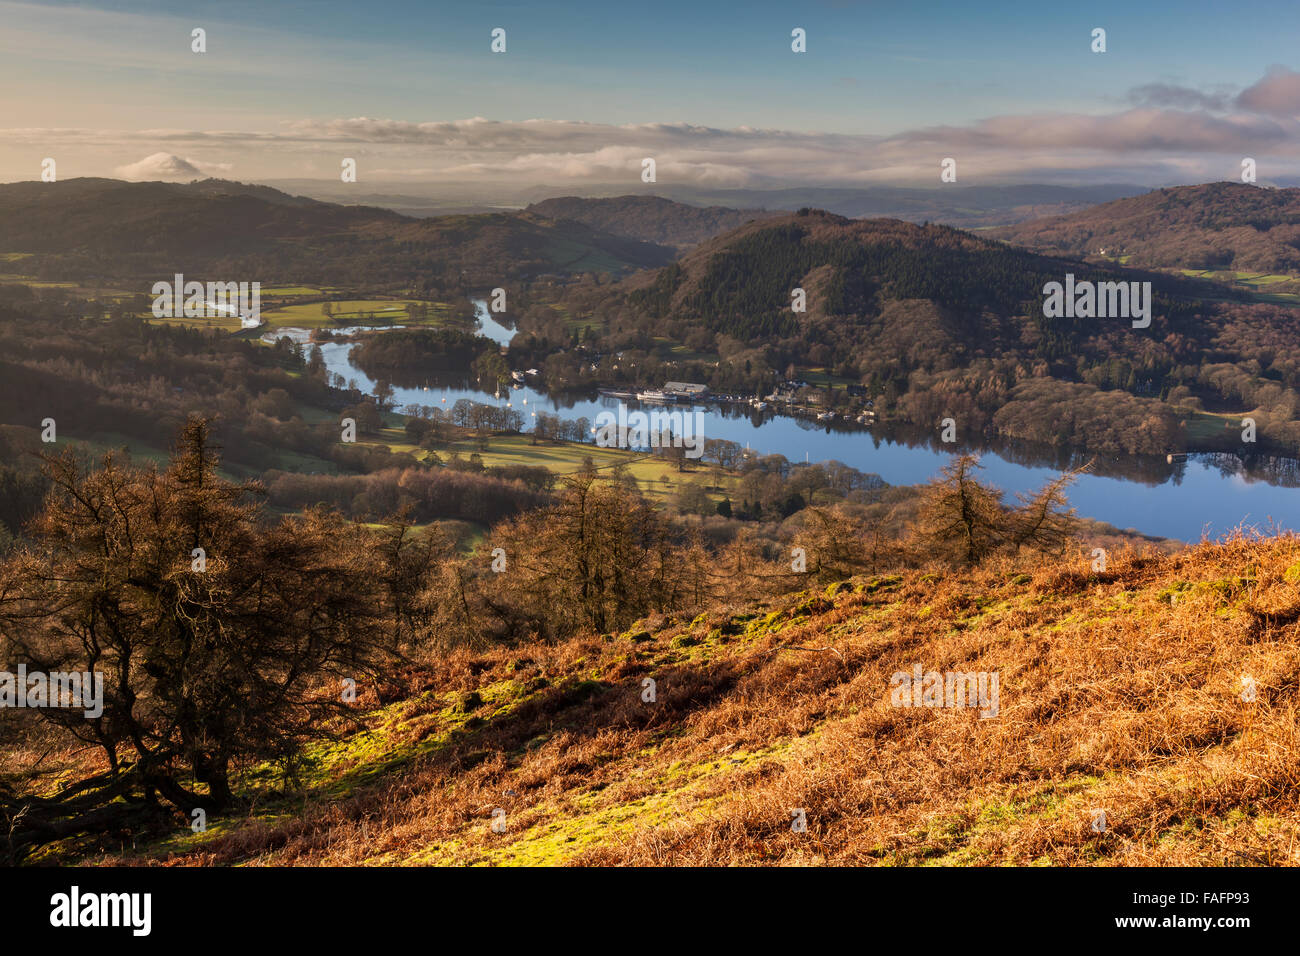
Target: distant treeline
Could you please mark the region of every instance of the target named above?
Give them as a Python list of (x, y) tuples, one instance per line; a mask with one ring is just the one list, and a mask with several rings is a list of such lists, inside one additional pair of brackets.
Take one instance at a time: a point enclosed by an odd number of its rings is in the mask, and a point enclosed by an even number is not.
[(468, 369), (480, 368), (494, 377), (505, 369), (496, 344), (480, 336), (454, 329), (395, 329), (363, 336), (350, 352), (350, 359), (371, 378), (387, 380), (399, 385), (410, 386), (426, 382), (431, 374), (450, 372), (462, 373)]

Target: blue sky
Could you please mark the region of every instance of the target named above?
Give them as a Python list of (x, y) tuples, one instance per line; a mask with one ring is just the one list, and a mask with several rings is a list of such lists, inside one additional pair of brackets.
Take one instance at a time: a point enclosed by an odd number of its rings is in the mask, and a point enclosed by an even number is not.
[[(1133, 91), (1154, 87), (1230, 97), (1261, 82), (1270, 67), (1297, 67), (1300, 3), (857, 3), (645, 3), (196, 2), (13, 3), (0, 0), (0, 130), (65, 130), (61, 135), (26, 132), (17, 147), (0, 147), (0, 179), (30, 178), (32, 150), (63, 148), (74, 129), (86, 131), (69, 156), (73, 170), (103, 174), (158, 152), (193, 161), (195, 167), (251, 177), (312, 175), (312, 134), (291, 144), (284, 131), (296, 124), (324, 125), (363, 118), (405, 124), (453, 123), (479, 117), (505, 125), (539, 119), (617, 127), (662, 124), (866, 137), (861, 152), (872, 155), (878, 140), (941, 127), (968, 130), (992, 118), (1041, 116), (1059, 118), (1119, 116), (1139, 106)], [(1265, 127), (1295, 119), (1277, 110), (1231, 130), (1232, 107), (1198, 117), (1225, 135), (1222, 160), (1206, 158), (1213, 137), (1171, 143), (1170, 155), (1153, 160), (1150, 141), (1132, 152), (1116, 141), (1110, 161), (1072, 160), (1025, 128), (1024, 176), (1059, 169), (1079, 179), (1199, 177), (1234, 164), (1233, 152), (1274, 148), (1277, 172), (1291, 174), (1291, 131)], [(352, 138), (372, 169), (395, 178), (502, 171), (500, 144), (485, 158), (468, 139), (462, 152), (440, 151), (441, 142), (384, 143), (356, 124), (324, 135), (330, 143)], [(783, 145), (770, 139), (762, 150), (718, 165), (693, 154), (676, 165), (692, 175), (761, 179), (781, 173)], [(891, 180), (926, 179), (932, 157), (918, 146), (915, 156), (885, 149), (859, 175)], [(966, 148), (982, 177), (1016, 176), (1005, 135), (998, 138), (999, 156), (976, 152), (982, 138), (967, 136), (951, 149)], [(816, 172), (809, 139), (798, 144), (797, 174), (844, 182), (850, 146), (840, 143), (840, 159)], [(228, 134), (220, 145), (195, 137), (150, 140), (139, 132), (159, 129)], [(651, 137), (610, 135), (608, 147), (644, 152)], [(208, 32), (208, 53), (191, 54), (188, 31), (198, 25)], [(508, 53), (494, 56), (488, 48), (492, 27), (507, 29)], [(596, 153), (589, 141), (570, 151), (547, 139), (543, 148), (566, 156)], [(790, 52), (790, 30), (807, 30), (808, 53)], [(1107, 29), (1107, 53), (1090, 52), (1090, 30)], [(585, 167), (601, 175), (624, 160), (611, 155)], [(523, 137), (516, 155), (531, 158), (538, 143)]]

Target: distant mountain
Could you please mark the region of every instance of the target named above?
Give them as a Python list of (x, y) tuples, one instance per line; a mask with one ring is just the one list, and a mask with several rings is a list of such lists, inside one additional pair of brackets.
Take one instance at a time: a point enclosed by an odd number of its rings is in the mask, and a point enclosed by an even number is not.
[(0, 249), (14, 252), (107, 254), (124, 247), (138, 253), (217, 254), (235, 250), (265, 250), (277, 240), (337, 234), (363, 228), (399, 228), (403, 218), (387, 210), (338, 206), (288, 195), (270, 188), (214, 180), (185, 184), (155, 182), (131, 183), (108, 179), (75, 179), (54, 183), (28, 182), (0, 185)]
[(575, 221), (610, 234), (681, 248), (685, 248), (756, 219), (768, 218), (780, 214), (763, 210), (741, 210), (718, 206), (693, 206), (656, 196), (625, 195), (611, 198), (585, 198), (572, 196), (549, 199), (529, 206), (527, 211), (550, 219)]
[(531, 213), (502, 213), (412, 218), (381, 208), (339, 205), (290, 195), (268, 187), (212, 180), (188, 184), (134, 183), (102, 179), (75, 179), (54, 183), (31, 182), (0, 185), (0, 252), (32, 253), (22, 269), (44, 276), (110, 275), (116, 278), (200, 271), (331, 284), (414, 283), (478, 285), (551, 273), (624, 272), (670, 261), (671, 249), (601, 232), (579, 222), (550, 220)]
[[(1075, 211), (1103, 202), (1149, 192), (1149, 187), (1127, 184), (1064, 186), (1037, 184), (981, 186), (950, 184), (921, 188), (883, 186), (843, 187), (806, 186), (729, 189), (660, 183), (634, 190), (638, 198), (660, 198), (695, 207), (717, 206), (754, 216), (758, 210), (793, 211), (810, 206), (853, 218), (896, 218), (914, 222), (933, 222), (971, 229), (995, 227)], [(581, 187), (538, 184), (507, 185), (458, 182), (379, 184), (341, 184), (337, 180), (276, 180), (270, 184), (295, 194), (338, 203), (363, 203), (421, 217), (461, 212), (509, 211), (555, 199), (623, 199), (629, 196), (629, 183), (585, 183)]]
[(805, 207), (819, 208), (850, 218), (894, 218), (912, 222), (933, 222), (969, 229), (992, 227), (1083, 209), (1092, 205), (1146, 192), (1148, 188), (1134, 185), (1061, 186), (1037, 184), (978, 186), (951, 184), (924, 188), (910, 188), (878, 186), (858, 188), (829, 188), (803, 187), (769, 190), (718, 190), (695, 187), (666, 187), (662, 194), (681, 201), (793, 211)]
[(311, 179), (275, 179), (266, 181), (265, 185), (290, 194), (343, 205), (362, 205), (383, 208), (413, 217), (512, 211), (520, 209), (527, 203), (522, 200), (503, 200), (498, 197), (479, 196), (480, 190), (467, 190), (460, 188), (441, 190), (414, 189), (409, 191), (401, 185), (380, 185)]
[(1223, 182), (1159, 189), (1141, 196), (1120, 199), (1067, 215), (1028, 222), (994, 231), (992, 235), (1037, 251), (1076, 256), (1122, 257), (1129, 266), (1300, 274), (1300, 188), (1278, 189)]

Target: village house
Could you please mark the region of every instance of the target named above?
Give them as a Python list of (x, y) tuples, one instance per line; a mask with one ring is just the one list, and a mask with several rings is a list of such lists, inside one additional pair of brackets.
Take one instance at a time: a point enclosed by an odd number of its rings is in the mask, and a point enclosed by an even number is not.
[(671, 381), (665, 383), (662, 390), (665, 395), (672, 400), (683, 401), (692, 401), (701, 400), (707, 396), (709, 392), (708, 386), (703, 384)]

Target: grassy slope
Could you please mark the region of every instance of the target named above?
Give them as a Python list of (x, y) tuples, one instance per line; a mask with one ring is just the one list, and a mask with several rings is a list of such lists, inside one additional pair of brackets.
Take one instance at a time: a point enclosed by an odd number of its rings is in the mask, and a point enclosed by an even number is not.
[(1201, 278), (1246, 289), (1256, 301), (1270, 302), (1278, 304), (1294, 305), (1300, 302), (1300, 293), (1294, 290), (1300, 289), (1300, 278), (1291, 275), (1242, 272), (1238, 271), (1178, 269), (1165, 271), (1176, 271), (1180, 274), (1195, 278)]
[[(430, 327), (459, 326), (452, 317), (450, 304), (437, 301), (427, 301), (428, 317), (420, 322), (413, 322), (406, 308), (414, 299), (355, 299), (332, 301), (335, 317), (326, 316), (324, 312), (325, 301), (319, 298), (320, 292), (308, 289), (294, 289), (284, 294), (287, 304), (274, 308), (263, 308), (262, 315), (264, 326), (258, 334), (281, 328), (317, 328), (335, 330), (342, 326), (365, 324), (370, 321), (368, 316), (372, 313), (376, 322)], [(147, 313), (142, 316), (152, 323), (180, 325), (238, 331), (241, 327), (238, 316), (156, 318)], [(302, 302), (288, 300), (306, 297), (314, 301)]]
[[(565, 441), (545, 441), (534, 444), (528, 434), (491, 436), (487, 452), (480, 450), (478, 441), (472, 438), (454, 442), (435, 451), (444, 462), (455, 453), (466, 460), (477, 453), (485, 467), (520, 465), (544, 467), (558, 476), (574, 475), (581, 470), (589, 457), (599, 471), (608, 472), (621, 463), (637, 482), (643, 494), (652, 500), (663, 501), (691, 482), (709, 488), (709, 498), (716, 503), (727, 495), (734, 495), (740, 481), (732, 474), (723, 474), (721, 481), (726, 494), (712, 490), (713, 473), (707, 464), (697, 461), (689, 462), (687, 472), (678, 472), (676, 464), (653, 454)], [(376, 440), (361, 440), (358, 444), (385, 445), (394, 453), (407, 452), (421, 459), (428, 453), (409, 442), (402, 428), (386, 427)]]
[[(391, 322), (395, 324), (413, 324), (406, 307), (414, 300), (390, 299), (355, 299), (331, 302), (335, 315), (342, 323), (324, 314), (324, 301), (318, 301), (287, 305), (281, 308), (264, 311), (262, 317), (269, 328), (317, 328), (336, 329), (341, 325), (366, 323), (368, 314), (373, 313), (377, 322)], [(452, 306), (444, 302), (429, 301), (429, 317), (420, 324), (434, 326), (448, 325)]]
[[(110, 858), (118, 862), (305, 864), (816, 863), (887, 864), (1300, 864), (1298, 681), (1300, 645), (1300, 541), (1276, 540), (1198, 546), (1171, 557), (1112, 556), (1108, 572), (1094, 575), (1082, 560), (1039, 566), (1032, 577), (1003, 566), (969, 573), (862, 578), (747, 609), (731, 608), (555, 646), (454, 652), (432, 668), (402, 674), (403, 700), (378, 708), (370, 688), (361, 699), (368, 731), (318, 748), (304, 780), (309, 796), (283, 797), (270, 771), (249, 775), (264, 791), (247, 818), (226, 820), (198, 837), (179, 827), (174, 839)], [(988, 670), (1000, 673), (1001, 715), (984, 721), (969, 709), (903, 709), (889, 706), (889, 675), (917, 663), (936, 670)], [(807, 833), (791, 832), (790, 809), (805, 809)], [(658, 682), (657, 703), (640, 700), (645, 677)], [(1259, 686), (1254, 702), (1242, 700), (1243, 674)], [(504, 834), (489, 827), (496, 807), (506, 811)], [(1106, 811), (1106, 831), (1091, 830), (1096, 808)]]

